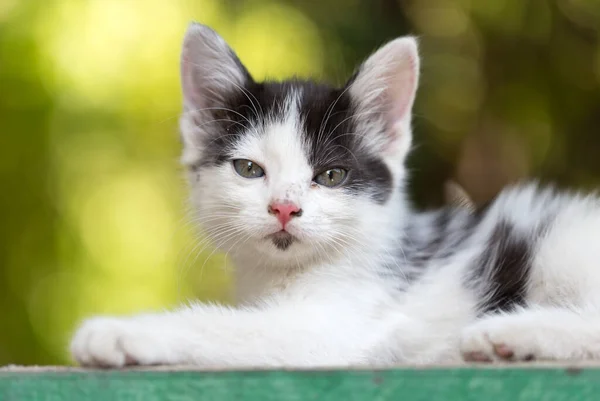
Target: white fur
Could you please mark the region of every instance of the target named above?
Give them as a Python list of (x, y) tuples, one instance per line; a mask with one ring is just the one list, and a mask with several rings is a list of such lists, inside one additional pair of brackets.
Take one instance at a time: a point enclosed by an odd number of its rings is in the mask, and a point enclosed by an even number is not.
[[(197, 304), (176, 311), (119, 318), (92, 318), (80, 326), (71, 344), (72, 355), (82, 365), (122, 366), (126, 364), (193, 364), (203, 366), (324, 366), (383, 365), (401, 362), (424, 363), (461, 360), (461, 355), (498, 360), (497, 346), (509, 347), (516, 359), (538, 358), (557, 359), (600, 358), (600, 330), (598, 289), (600, 285), (600, 250), (595, 243), (600, 236), (600, 209), (597, 198), (556, 195), (532, 185), (513, 188), (503, 193), (491, 208), (468, 245), (447, 259), (433, 259), (418, 281), (411, 285), (402, 277), (390, 281), (377, 273), (384, 265), (397, 264), (401, 276), (417, 269), (392, 255), (400, 241), (421, 241), (432, 235), (432, 214), (412, 214), (405, 206), (401, 183), (383, 206), (369, 199), (310, 184), (313, 176), (299, 132), (302, 128), (297, 105), (302, 93), (292, 93), (286, 100), (284, 117), (267, 119), (263, 125), (250, 127), (245, 139), (232, 152), (231, 158), (249, 158), (264, 167), (266, 177), (250, 180), (237, 176), (230, 164), (204, 168), (200, 174), (190, 171), (191, 195), (197, 219), (217, 247), (229, 254), (236, 264), (237, 308)], [(398, 183), (404, 178), (403, 162), (410, 145), (410, 116), (418, 75), (418, 57), (414, 40), (405, 37), (386, 46), (365, 63), (351, 90), (364, 111), (384, 110), (385, 118), (371, 121), (388, 135), (384, 139), (365, 136), (366, 146), (379, 149)], [(466, 290), (464, 281), (499, 219), (510, 221), (521, 236), (531, 236), (554, 215), (543, 236), (535, 244), (535, 256), (529, 284), (530, 305), (515, 313), (477, 317), (477, 307), (489, 294)], [(278, 230), (278, 220), (266, 211), (270, 201), (286, 199), (303, 207), (303, 217), (289, 221), (289, 231), (302, 240), (283, 252), (263, 237)], [(193, 163), (201, 151), (197, 136), (206, 134), (193, 123), (189, 111), (203, 104), (192, 83), (185, 80), (198, 71), (184, 68), (184, 91), (189, 101), (182, 122), (185, 150), (183, 163)], [(184, 58), (214, 67), (212, 79), (219, 84), (239, 80), (236, 72), (225, 69), (226, 80), (220, 80), (216, 63), (222, 52), (208, 53), (196, 41), (206, 41), (207, 33), (192, 27), (184, 47)], [(402, 238), (403, 229), (408, 221), (418, 222), (411, 238)], [(212, 50), (221, 41), (212, 37), (207, 46)]]

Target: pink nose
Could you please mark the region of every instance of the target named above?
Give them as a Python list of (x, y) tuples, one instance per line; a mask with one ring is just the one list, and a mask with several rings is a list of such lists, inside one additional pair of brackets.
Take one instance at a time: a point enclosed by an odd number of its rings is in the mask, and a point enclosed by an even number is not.
[(299, 207), (292, 203), (286, 203), (272, 202), (268, 207), (268, 212), (275, 215), (281, 223), (284, 230), (286, 224), (290, 221), (292, 217), (299, 217), (302, 215), (302, 211)]

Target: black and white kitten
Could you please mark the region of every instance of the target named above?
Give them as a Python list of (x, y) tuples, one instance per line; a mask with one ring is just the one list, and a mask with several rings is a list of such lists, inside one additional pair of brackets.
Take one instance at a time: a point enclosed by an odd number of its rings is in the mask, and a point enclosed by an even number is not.
[(255, 82), (227, 44), (208, 27), (193, 23), (186, 34), (181, 61), (184, 109), (181, 120), (183, 163), (187, 168), (196, 217), (217, 247), (228, 252), (236, 264), (238, 307), (198, 304), (170, 312), (124, 317), (97, 317), (84, 322), (75, 335), (70, 349), (81, 365), (118, 366), (129, 364), (191, 364), (205, 366), (335, 366), (441, 362), (466, 360), (600, 359), (600, 201), (594, 197), (567, 195), (529, 185), (508, 189), (482, 210), (449, 207), (434, 212), (416, 213), (405, 202), (406, 171), (404, 162), (411, 145), (411, 111), (418, 84), (419, 58), (414, 38), (397, 38), (373, 54), (342, 89), (305, 81)]

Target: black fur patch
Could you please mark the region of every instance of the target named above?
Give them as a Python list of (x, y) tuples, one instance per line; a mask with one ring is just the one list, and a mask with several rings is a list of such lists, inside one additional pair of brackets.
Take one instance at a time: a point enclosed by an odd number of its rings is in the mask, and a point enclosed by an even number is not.
[(349, 170), (348, 176), (341, 189), (351, 193), (369, 193), (378, 203), (383, 203), (388, 199), (393, 187), (392, 177), (391, 173), (381, 158), (364, 150), (364, 146), (359, 146), (359, 136), (366, 133), (356, 133), (354, 118), (356, 112), (347, 91), (308, 81), (292, 80), (281, 82), (271, 82), (257, 83), (249, 79), (244, 91), (237, 91), (227, 98), (221, 109), (212, 111), (213, 122), (198, 121), (197, 124), (211, 124), (211, 129), (214, 133), (212, 137), (206, 137), (205, 150), (200, 166), (220, 164), (229, 160), (230, 150), (251, 125), (261, 126), (266, 120), (284, 114), (285, 102), (291, 92), (300, 94), (299, 114), (304, 126), (304, 132), (309, 160), (315, 176), (326, 169), (337, 167)]
[(292, 235), (286, 232), (280, 232), (270, 235), (270, 236), (274, 245), (280, 250), (284, 251), (288, 249), (294, 241), (295, 239)]
[(497, 311), (509, 311), (515, 307), (525, 303), (527, 284), (531, 268), (532, 258), (531, 240), (517, 233), (511, 223), (504, 221), (499, 221), (495, 227), (481, 256), (474, 263), (472, 274), (467, 284), (471, 287), (478, 282), (484, 286), (483, 302), (480, 306), (480, 314)]
[(357, 133), (354, 120), (357, 112), (347, 91), (343, 89), (333, 89), (325, 86), (304, 84), (302, 88), (302, 102), (300, 108), (301, 117), (305, 124), (305, 134), (308, 140), (309, 148), (309, 160), (314, 169), (315, 174), (332, 167), (341, 167), (350, 171), (344, 186), (345, 190), (351, 192), (369, 192), (375, 201), (382, 204), (387, 200), (393, 188), (392, 176), (389, 170), (381, 158), (367, 151), (359, 142), (359, 135), (369, 134), (378, 135), (383, 133)]

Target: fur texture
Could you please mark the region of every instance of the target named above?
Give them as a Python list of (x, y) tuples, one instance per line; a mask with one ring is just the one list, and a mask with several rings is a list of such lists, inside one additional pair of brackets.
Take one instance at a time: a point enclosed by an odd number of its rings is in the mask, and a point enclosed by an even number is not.
[[(192, 23), (184, 41), (181, 64), (184, 110), (181, 120), (183, 164), (187, 167), (195, 216), (216, 247), (228, 253), (236, 264), (237, 308), (198, 304), (170, 312), (124, 317), (100, 317), (87, 320), (75, 334), (70, 351), (81, 365), (120, 366), (127, 364), (192, 364), (204, 366), (324, 366), (381, 365), (469, 360), (600, 359), (599, 266), (600, 203), (596, 197), (562, 194), (530, 184), (509, 188), (483, 209), (453, 207), (422, 213), (411, 210), (404, 198), (406, 171), (404, 162), (411, 145), (411, 111), (418, 83), (419, 61), (415, 39), (398, 38), (372, 54), (342, 89), (305, 81), (255, 82), (227, 44), (208, 27)], [(291, 216), (284, 229), (271, 207), (272, 203), (296, 205), (301, 212)], [(241, 159), (251, 162), (253, 178), (242, 176), (231, 161)], [(330, 178), (345, 171), (345, 179), (336, 188), (320, 184), (318, 177)], [(284, 247), (275, 238), (286, 238)]]

